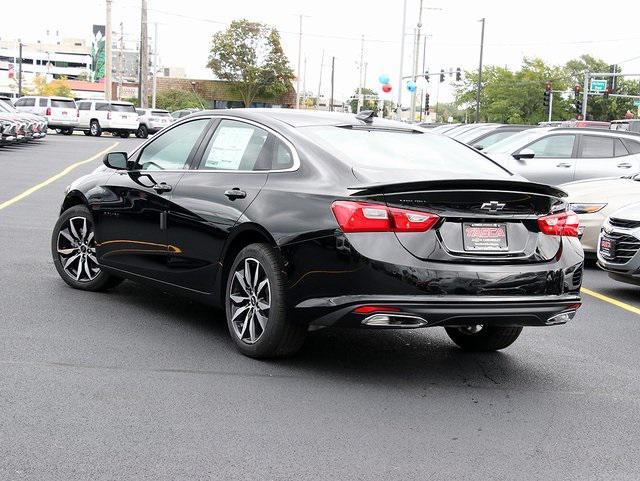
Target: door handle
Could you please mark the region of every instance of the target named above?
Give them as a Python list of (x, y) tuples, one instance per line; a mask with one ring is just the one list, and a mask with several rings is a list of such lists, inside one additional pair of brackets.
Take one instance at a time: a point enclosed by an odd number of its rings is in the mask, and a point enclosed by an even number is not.
[(571, 163), (561, 162), (556, 165), (557, 167), (568, 168), (572, 167), (572, 165)]
[(170, 192), (172, 190), (172, 186), (164, 182), (160, 182), (162, 183), (155, 184), (152, 188), (158, 193)]
[(246, 198), (246, 192), (241, 190), (238, 188), (234, 188), (232, 189), (224, 191), (224, 195), (230, 199), (230, 200)]
[(627, 169), (632, 168), (632, 164), (631, 163), (624, 162), (622, 163), (617, 164), (618, 169), (619, 168), (622, 168)]

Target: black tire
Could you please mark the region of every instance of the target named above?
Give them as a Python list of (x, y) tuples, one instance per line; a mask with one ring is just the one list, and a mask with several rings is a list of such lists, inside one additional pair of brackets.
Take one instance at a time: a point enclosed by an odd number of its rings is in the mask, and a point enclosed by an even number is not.
[(129, 138), (130, 134), (128, 131), (123, 131), (118, 133), (119, 137), (124, 138)]
[[(91, 234), (93, 230), (93, 221), (90, 211), (83, 205), (78, 205), (70, 208), (62, 213), (54, 227), (51, 242), (51, 251), (55, 267), (62, 279), (70, 286), (77, 289), (91, 291), (102, 291), (116, 286), (121, 283), (123, 279), (107, 273), (100, 268), (96, 263), (87, 258), (86, 267), (80, 268), (82, 264), (82, 257), (78, 258), (78, 267), (76, 273), (79, 269), (81, 275), (74, 278), (70, 272), (74, 267), (75, 261), (69, 262), (68, 271), (64, 267), (63, 262), (70, 259), (76, 252), (80, 253), (80, 247), (74, 248), (65, 235), (61, 234), (61, 230), (65, 230), (67, 235), (73, 235), (69, 226), (70, 219), (73, 219), (76, 230), (82, 237), (91, 239), (82, 250), (88, 256), (91, 248), (95, 249), (95, 240)], [(59, 251), (59, 243), (65, 243), (65, 247), (75, 252), (63, 255)], [(86, 231), (82, 234), (80, 218), (86, 219)], [(90, 278), (90, 274), (96, 277)], [(91, 274), (87, 273), (90, 269)]]
[(83, 130), (83, 134), (86, 136), (91, 136), (91, 135), (90, 131), (86, 130)]
[(146, 126), (142, 124), (140, 124), (135, 134), (137, 138), (147, 138), (148, 136), (148, 130)]
[[(267, 358), (286, 357), (295, 354), (303, 345), (307, 331), (307, 325), (296, 323), (287, 317), (287, 313), (285, 297), (286, 285), (282, 259), (276, 250), (268, 244), (257, 243), (249, 245), (240, 251), (234, 260), (229, 273), (225, 293), (225, 308), (229, 332), (237, 348), (245, 355), (255, 358)], [(259, 291), (261, 282), (255, 281), (257, 287), (251, 291), (255, 292), (254, 301), (254, 310), (259, 311), (261, 292), (264, 300), (268, 298), (269, 306), (267, 310), (261, 310), (263, 319), (266, 312), (266, 325), (262, 330), (256, 317), (252, 317), (250, 321), (245, 321), (250, 325), (252, 319), (255, 324), (254, 332), (260, 331), (255, 340), (241, 338), (240, 325), (243, 312), (234, 322), (233, 315), (243, 308), (240, 304), (231, 300), (232, 292), (236, 293), (240, 284), (236, 277), (236, 272), (243, 269), (246, 259), (254, 265), (254, 260), (262, 270), (262, 278), (259, 274), (257, 279), (268, 280), (266, 287), (267, 291)], [(247, 300), (252, 296), (248, 295)]]
[(483, 325), (478, 332), (472, 332), (474, 326), (464, 327), (444, 327), (452, 341), (465, 351), (494, 351), (506, 348), (516, 341), (523, 329), (521, 326), (511, 327), (491, 326)]
[(74, 130), (73, 128), (66, 128), (68, 129), (63, 129), (62, 132), (63, 135), (72, 135)]
[(58, 134), (63, 134), (63, 129), (56, 128), (55, 131)]
[(89, 135), (96, 137), (100, 137), (102, 134), (102, 130), (100, 125), (98, 121), (93, 119), (90, 123), (89, 131)]

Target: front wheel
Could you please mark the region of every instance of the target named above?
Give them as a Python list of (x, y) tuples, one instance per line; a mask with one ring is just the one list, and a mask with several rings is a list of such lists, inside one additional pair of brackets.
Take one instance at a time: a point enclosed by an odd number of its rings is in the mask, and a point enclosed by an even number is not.
[(90, 123), (90, 129), (89, 131), (91, 136), (98, 137), (102, 135), (102, 130), (100, 125), (98, 121), (93, 119)]
[(63, 135), (72, 135), (74, 130), (74, 128), (67, 128), (62, 130)]
[(130, 134), (128, 131), (122, 131), (117, 135), (122, 138), (129, 138)]
[(469, 351), (494, 351), (506, 348), (512, 344), (519, 336), (522, 331), (522, 327), (518, 326), (512, 327), (490, 326), (480, 324), (476, 325), (459, 327), (445, 327), (446, 332), (454, 343), (464, 350)]
[(296, 323), (287, 317), (285, 301), (286, 282), (281, 258), (277, 251), (268, 244), (259, 243), (247, 246), (237, 255), (231, 267), (227, 281), (225, 303), (228, 328), (235, 345), (245, 355), (256, 358), (286, 357), (295, 354), (301, 347), (306, 336), (306, 326)]
[(148, 136), (148, 130), (146, 126), (141, 124), (138, 128), (135, 134), (137, 138), (147, 138)]
[(62, 279), (69, 285), (77, 289), (92, 291), (99, 291), (114, 287), (120, 283), (122, 279), (111, 275), (103, 271), (98, 263), (96, 256), (96, 242), (94, 234), (94, 226), (91, 214), (87, 207), (79, 204), (63, 212), (54, 226), (51, 242), (51, 249), (55, 267)]

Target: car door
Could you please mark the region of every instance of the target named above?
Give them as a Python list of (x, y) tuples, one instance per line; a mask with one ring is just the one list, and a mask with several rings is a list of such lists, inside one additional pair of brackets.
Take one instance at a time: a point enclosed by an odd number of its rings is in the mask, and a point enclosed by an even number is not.
[(177, 125), (143, 146), (130, 160), (135, 163), (131, 170), (116, 171), (96, 194), (97, 198), (92, 200), (94, 219), (96, 231), (98, 261), (103, 265), (166, 282), (167, 255), (169, 250), (166, 227), (167, 212), (173, 210), (172, 205), (173, 188), (178, 184), (204, 136), (210, 123), (210, 118), (200, 118)]
[(596, 135), (582, 134), (580, 137), (575, 179), (578, 180), (603, 177), (620, 176), (638, 173), (640, 169), (640, 164), (636, 155), (631, 155), (620, 138), (610, 135)]
[[(509, 163), (510, 169), (531, 181), (553, 185), (557, 185), (572, 181), (574, 177), (576, 161), (575, 157), (577, 145), (575, 134), (559, 133), (544, 136), (521, 148), (514, 152), (514, 158)], [(534, 157), (516, 159), (517, 155), (525, 149), (531, 149), (534, 153)]]
[(213, 292), (222, 251), (229, 233), (241, 218), (243, 213), (254, 200), (266, 182), (271, 163), (269, 143), (270, 133), (264, 126), (246, 121), (225, 118), (220, 120), (203, 144), (191, 170), (185, 173), (174, 192), (172, 210), (169, 214), (168, 224), (169, 244), (175, 246), (169, 254), (169, 272), (175, 284), (202, 292)]

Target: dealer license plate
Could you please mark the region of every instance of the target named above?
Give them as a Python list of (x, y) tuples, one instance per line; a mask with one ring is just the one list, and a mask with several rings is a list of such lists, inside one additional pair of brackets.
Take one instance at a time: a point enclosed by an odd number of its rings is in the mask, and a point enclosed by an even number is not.
[(463, 223), (463, 245), (465, 251), (486, 252), (499, 252), (508, 250), (507, 229), (505, 224), (466, 223)]

